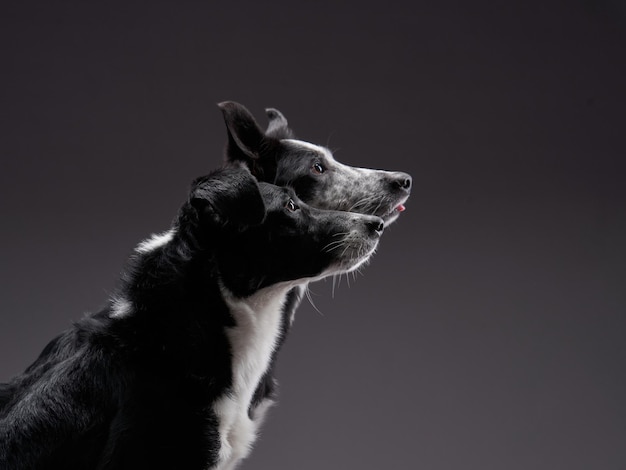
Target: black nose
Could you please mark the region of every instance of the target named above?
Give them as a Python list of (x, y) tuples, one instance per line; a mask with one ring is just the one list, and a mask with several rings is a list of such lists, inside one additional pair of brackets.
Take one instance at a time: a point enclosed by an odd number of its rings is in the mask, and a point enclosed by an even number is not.
[(384, 229), (384, 223), (382, 219), (377, 217), (371, 217), (373, 218), (369, 219), (365, 222), (366, 224), (367, 229), (369, 230), (370, 234), (380, 236), (382, 233)]
[(397, 188), (409, 192), (412, 184), (412, 179), (410, 175), (406, 173), (398, 172), (394, 173), (392, 183)]

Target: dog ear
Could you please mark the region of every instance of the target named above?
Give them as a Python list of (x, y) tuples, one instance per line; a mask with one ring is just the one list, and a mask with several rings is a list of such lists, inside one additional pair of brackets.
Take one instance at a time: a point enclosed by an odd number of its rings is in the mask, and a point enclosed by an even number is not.
[(216, 171), (206, 176), (197, 179), (193, 182), (189, 200), (190, 204), (195, 210), (201, 223), (211, 225), (232, 226), (238, 228), (260, 224), (264, 220), (266, 211), (264, 202), (261, 195), (257, 181), (246, 168), (236, 167), (228, 167)]
[(255, 160), (259, 158), (261, 149), (265, 136), (263, 131), (258, 124), (251, 113), (242, 105), (238, 103), (230, 101), (225, 101), (218, 104), (218, 106), (222, 111), (228, 133), (227, 158), (228, 161), (247, 161), (250, 159)]
[(267, 136), (279, 139), (286, 139), (294, 137), (294, 133), (288, 126), (288, 122), (284, 115), (278, 110), (274, 108), (266, 108), (266, 113), (269, 119), (269, 123), (265, 133)]

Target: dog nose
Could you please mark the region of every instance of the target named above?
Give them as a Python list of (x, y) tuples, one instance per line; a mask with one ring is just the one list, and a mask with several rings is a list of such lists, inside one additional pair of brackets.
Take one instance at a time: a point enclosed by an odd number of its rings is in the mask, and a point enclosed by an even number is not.
[(373, 235), (380, 236), (384, 229), (384, 222), (381, 218), (371, 216), (366, 220), (365, 224), (370, 234)]
[(392, 180), (392, 184), (397, 188), (409, 192), (412, 184), (412, 179), (410, 175), (406, 173), (401, 172), (397, 172), (393, 174)]

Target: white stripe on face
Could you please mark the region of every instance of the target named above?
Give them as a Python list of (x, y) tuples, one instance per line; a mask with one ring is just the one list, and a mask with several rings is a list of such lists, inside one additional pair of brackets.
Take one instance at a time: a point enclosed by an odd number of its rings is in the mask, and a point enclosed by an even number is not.
[(280, 141), (286, 143), (287, 143), (293, 146), (299, 147), (315, 152), (330, 156), (330, 158), (334, 160), (331, 151), (323, 147), (308, 142), (295, 139), (284, 139)]

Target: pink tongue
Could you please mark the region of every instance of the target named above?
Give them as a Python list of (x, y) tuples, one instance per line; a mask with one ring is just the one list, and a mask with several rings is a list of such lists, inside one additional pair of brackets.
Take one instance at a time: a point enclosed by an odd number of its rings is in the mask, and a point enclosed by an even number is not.
[(402, 204), (401, 204), (395, 208), (399, 212), (401, 212), (405, 210), (406, 209), (404, 205)]

